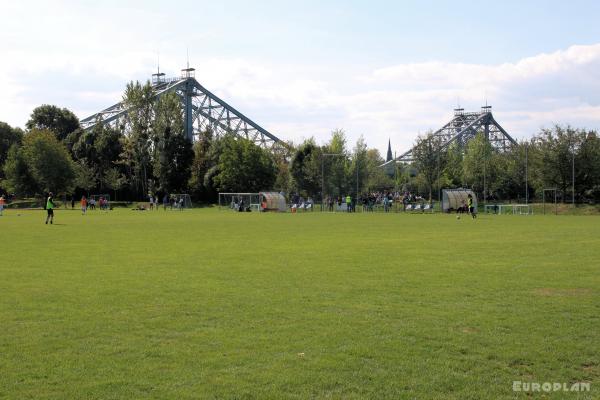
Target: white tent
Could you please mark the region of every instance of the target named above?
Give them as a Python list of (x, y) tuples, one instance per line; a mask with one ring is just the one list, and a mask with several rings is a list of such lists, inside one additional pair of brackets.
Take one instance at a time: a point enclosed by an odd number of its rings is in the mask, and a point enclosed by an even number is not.
[(470, 194), (473, 199), (473, 207), (477, 210), (477, 197), (473, 191), (469, 189), (459, 188), (461, 189), (444, 189), (442, 195), (442, 212), (450, 212), (458, 210), (460, 207), (468, 205), (468, 195)]
[(259, 195), (261, 207), (261, 211), (274, 211), (287, 212), (287, 206), (285, 197), (281, 194), (277, 192), (260, 192)]

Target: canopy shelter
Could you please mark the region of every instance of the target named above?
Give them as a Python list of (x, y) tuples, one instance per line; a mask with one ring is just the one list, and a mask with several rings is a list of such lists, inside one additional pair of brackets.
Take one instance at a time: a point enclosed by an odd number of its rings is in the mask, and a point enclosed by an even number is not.
[(477, 210), (477, 197), (473, 191), (469, 189), (459, 188), (461, 189), (444, 189), (442, 192), (442, 211), (447, 213), (464, 209), (464, 207), (468, 206), (468, 198), (469, 194), (473, 197), (473, 207)]
[(261, 211), (274, 211), (287, 212), (287, 206), (285, 197), (281, 193), (275, 192), (260, 192), (259, 194)]

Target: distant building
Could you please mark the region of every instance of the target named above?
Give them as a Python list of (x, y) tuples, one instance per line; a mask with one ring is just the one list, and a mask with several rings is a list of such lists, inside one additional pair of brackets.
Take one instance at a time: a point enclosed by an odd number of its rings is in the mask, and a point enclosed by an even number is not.
[[(388, 176), (393, 177), (395, 174), (394, 162), (387, 164), (385, 167), (385, 172)], [(386, 163), (393, 160), (393, 156), (391, 148), (391, 141), (389, 138), (388, 143), (388, 147), (386, 159)]]

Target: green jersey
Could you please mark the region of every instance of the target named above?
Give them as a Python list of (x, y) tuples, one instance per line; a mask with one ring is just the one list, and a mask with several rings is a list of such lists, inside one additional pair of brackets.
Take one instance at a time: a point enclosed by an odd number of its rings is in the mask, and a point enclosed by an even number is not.
[(46, 209), (53, 209), (54, 205), (52, 197), (48, 197), (46, 205)]
[(473, 207), (473, 200), (472, 198), (468, 198), (468, 207)]

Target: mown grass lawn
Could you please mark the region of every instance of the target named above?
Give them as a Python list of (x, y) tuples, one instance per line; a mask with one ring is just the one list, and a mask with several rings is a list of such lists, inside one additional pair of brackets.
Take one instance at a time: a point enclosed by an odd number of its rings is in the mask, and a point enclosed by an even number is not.
[(512, 392), (513, 382), (591, 382), (591, 393), (533, 393), (535, 398), (600, 398), (600, 216), (482, 216), (476, 220), (445, 215), (359, 214), (240, 214), (207, 209), (181, 212), (90, 212), (85, 218), (76, 211), (57, 210), (55, 225), (43, 225), (44, 211), (7, 211), (0, 219), (0, 399), (192, 399), (201, 398), (478, 399), (527, 398), (528, 394)]

